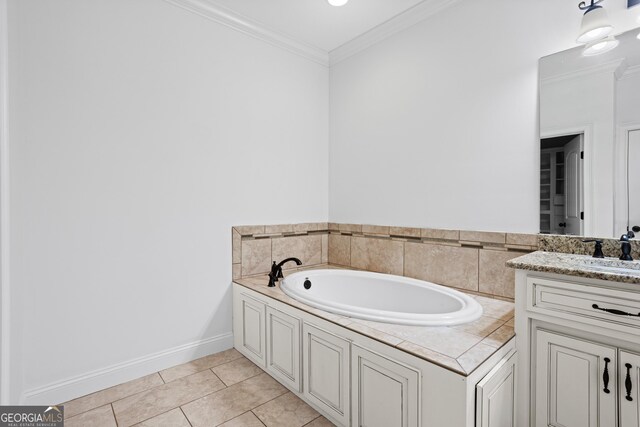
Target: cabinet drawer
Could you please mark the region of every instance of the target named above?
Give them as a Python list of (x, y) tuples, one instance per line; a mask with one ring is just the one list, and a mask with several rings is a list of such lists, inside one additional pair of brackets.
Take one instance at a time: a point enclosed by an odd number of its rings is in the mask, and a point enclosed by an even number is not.
[(528, 293), (527, 308), (531, 312), (551, 315), (607, 328), (617, 328), (624, 327), (626, 332), (640, 335), (640, 293), (636, 292), (606, 288), (595, 286), (531, 277), (527, 277), (527, 289)]

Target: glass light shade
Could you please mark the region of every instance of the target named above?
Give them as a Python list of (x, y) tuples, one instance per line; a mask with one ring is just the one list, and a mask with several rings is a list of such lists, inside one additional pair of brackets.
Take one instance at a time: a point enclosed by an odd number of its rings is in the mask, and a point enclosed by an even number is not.
[(349, 0), (328, 0), (328, 3), (333, 6), (341, 6), (345, 5), (348, 1)]
[(602, 54), (611, 50), (618, 46), (619, 41), (612, 36), (607, 37), (607, 38), (589, 43), (585, 48), (583, 52), (583, 56), (592, 56)]
[(613, 28), (608, 19), (608, 16), (605, 10), (601, 7), (594, 9), (587, 12), (583, 15), (581, 27), (579, 35), (577, 39), (577, 43), (587, 43), (604, 38), (612, 32)]

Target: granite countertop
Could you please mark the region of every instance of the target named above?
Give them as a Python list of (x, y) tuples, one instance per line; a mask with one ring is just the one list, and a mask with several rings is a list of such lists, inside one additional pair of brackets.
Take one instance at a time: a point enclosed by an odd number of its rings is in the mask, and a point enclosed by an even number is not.
[(636, 284), (640, 284), (640, 261), (622, 261), (616, 258), (606, 258), (600, 259), (585, 255), (580, 255), (537, 251), (508, 261), (507, 266), (516, 269), (553, 273), (619, 282)]
[[(469, 375), (479, 366), (514, 336), (514, 304), (510, 302), (471, 294), (483, 307), (483, 315), (476, 321), (462, 325), (437, 327), (429, 326), (409, 326), (363, 320), (331, 313), (311, 307), (287, 296), (278, 286), (271, 288), (267, 287), (268, 278), (265, 274), (233, 280), (238, 284), (334, 323), (448, 369), (464, 376)], [(340, 268), (328, 265), (311, 267), (307, 269), (330, 268)], [(284, 271), (285, 275), (304, 269)]]

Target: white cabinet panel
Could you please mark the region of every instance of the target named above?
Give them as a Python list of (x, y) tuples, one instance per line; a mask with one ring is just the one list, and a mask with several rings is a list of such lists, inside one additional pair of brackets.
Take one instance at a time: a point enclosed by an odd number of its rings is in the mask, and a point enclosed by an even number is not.
[(294, 390), (300, 392), (301, 388), (300, 363), (300, 320), (267, 306), (267, 370)]
[(352, 349), (352, 405), (354, 409), (352, 425), (366, 427), (415, 427), (419, 425), (419, 373), (415, 370), (384, 357), (354, 345)]
[(241, 333), (240, 342), (241, 347), (240, 349), (242, 353), (257, 364), (264, 367), (265, 363), (266, 350), (265, 345), (265, 304), (241, 293), (240, 298), (240, 314), (242, 321), (240, 332)]
[(343, 425), (349, 425), (349, 374), (350, 342), (304, 322), (303, 327), (303, 346), (304, 394), (309, 400), (325, 410)]
[(515, 376), (517, 359), (517, 355), (513, 352), (492, 369), (478, 384), (476, 390), (476, 404), (477, 406), (476, 427), (515, 427), (514, 405), (515, 395)]
[(535, 405), (536, 427), (558, 426), (567, 427), (614, 427), (616, 423), (616, 349), (610, 347), (540, 330), (536, 334), (537, 343), (536, 356), (536, 392)]
[(624, 351), (619, 351), (619, 391), (620, 413), (620, 427), (640, 427), (640, 355)]

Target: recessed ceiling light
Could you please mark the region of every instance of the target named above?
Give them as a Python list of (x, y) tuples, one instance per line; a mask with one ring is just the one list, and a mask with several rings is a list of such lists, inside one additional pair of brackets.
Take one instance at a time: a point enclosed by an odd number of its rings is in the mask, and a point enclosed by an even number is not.
[(328, 3), (333, 6), (341, 6), (345, 5), (348, 1), (349, 0), (328, 0)]

